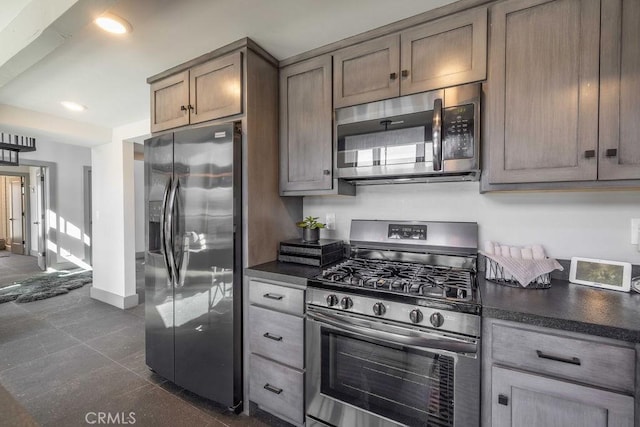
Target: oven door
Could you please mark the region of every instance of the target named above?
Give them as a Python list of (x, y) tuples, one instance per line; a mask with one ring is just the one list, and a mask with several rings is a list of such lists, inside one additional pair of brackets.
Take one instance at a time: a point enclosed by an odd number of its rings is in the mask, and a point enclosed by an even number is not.
[(307, 387), (308, 417), (335, 426), (430, 426), (479, 426), (480, 365), (479, 356), (479, 340), (454, 336), (380, 322), (355, 315), (346, 315), (330, 310), (308, 306), (307, 315)]

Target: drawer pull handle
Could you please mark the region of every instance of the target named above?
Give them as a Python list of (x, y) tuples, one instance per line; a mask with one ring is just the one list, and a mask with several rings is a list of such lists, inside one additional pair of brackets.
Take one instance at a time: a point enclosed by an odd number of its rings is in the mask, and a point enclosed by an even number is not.
[(617, 155), (617, 149), (607, 149), (605, 153), (605, 156), (608, 157), (616, 157)]
[(283, 298), (283, 296), (281, 295), (268, 293), (263, 295), (264, 298), (276, 300), (282, 300)]
[(579, 358), (575, 357), (567, 358), (557, 356), (546, 354), (539, 350), (536, 350), (537, 355), (539, 358), (546, 359), (554, 361), (566, 363), (580, 366), (581, 362)]
[(586, 150), (584, 155), (586, 159), (587, 158), (595, 158), (596, 153), (595, 150)]
[(501, 394), (499, 394), (498, 397), (498, 403), (501, 405), (508, 406), (509, 399), (508, 396)]
[(271, 333), (265, 332), (267, 333), (263, 334), (263, 337), (276, 341), (282, 341), (283, 337), (270, 334)]
[(278, 395), (282, 393), (283, 389), (275, 387), (267, 383), (267, 384), (264, 385), (264, 389), (265, 389), (273, 393)]

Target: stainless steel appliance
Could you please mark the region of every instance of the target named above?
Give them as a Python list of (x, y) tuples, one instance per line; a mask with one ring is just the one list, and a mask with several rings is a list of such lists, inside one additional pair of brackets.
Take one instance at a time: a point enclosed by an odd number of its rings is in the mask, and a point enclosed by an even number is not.
[(239, 123), (187, 130), (155, 137), (145, 141), (146, 232), (147, 242), (145, 277), (146, 362), (155, 372), (185, 389), (234, 409), (239, 409), (242, 398), (241, 377), (241, 270), (242, 266), (241, 211), (241, 141)]
[(353, 220), (350, 234), (351, 254), (348, 260), (331, 267), (309, 281), (307, 292), (307, 389), (307, 420), (309, 425), (354, 426), (388, 426), (415, 425), (466, 427), (479, 425), (480, 405), (480, 365), (481, 307), (476, 285), (477, 245), (477, 223), (463, 223)]
[(480, 174), (479, 165), (480, 108), (481, 84), (470, 84), (349, 107), (336, 109), (336, 141), (335, 170), (338, 177), (359, 185), (395, 182), (421, 182), (436, 181), (477, 180)]

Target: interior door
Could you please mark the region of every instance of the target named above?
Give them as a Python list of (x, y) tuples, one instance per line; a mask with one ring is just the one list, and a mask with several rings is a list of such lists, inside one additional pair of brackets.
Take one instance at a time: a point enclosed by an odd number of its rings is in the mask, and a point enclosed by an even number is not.
[(175, 132), (174, 155), (174, 181), (172, 203), (173, 252), (176, 258), (175, 305), (175, 383), (197, 394), (229, 407), (235, 406), (240, 400), (240, 316), (235, 316), (241, 300), (240, 295), (233, 295), (241, 276), (236, 269), (242, 264), (235, 261), (238, 247), (235, 230), (235, 216), (239, 214), (240, 187), (239, 182), (239, 146), (233, 122), (225, 125)]
[(36, 171), (36, 206), (33, 224), (35, 227), (37, 234), (37, 239), (38, 243), (37, 252), (38, 265), (41, 270), (46, 270), (46, 249), (45, 226), (45, 174), (44, 169), (42, 166), (37, 173)]
[(11, 252), (17, 254), (24, 255), (25, 246), (24, 235), (25, 237), (24, 226), (24, 197), (23, 190), (24, 186), (23, 182), (24, 178), (20, 177), (12, 177), (10, 180), (10, 197), (11, 203), (10, 218)]

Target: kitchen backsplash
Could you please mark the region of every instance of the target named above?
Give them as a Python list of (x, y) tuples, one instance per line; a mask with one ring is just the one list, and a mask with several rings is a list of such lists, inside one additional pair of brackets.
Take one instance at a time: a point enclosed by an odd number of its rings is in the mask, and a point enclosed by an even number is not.
[(321, 237), (349, 240), (350, 219), (385, 219), (447, 221), (474, 221), (479, 223), (479, 241), (492, 240), (511, 245), (542, 244), (549, 256), (566, 259), (577, 256), (624, 261), (640, 265), (640, 253), (637, 245), (630, 244), (630, 218), (640, 218), (640, 191), (531, 192), (479, 194), (479, 182), (454, 183), (402, 184), (358, 187), (356, 196), (304, 197), (303, 215), (319, 216), (324, 223), (326, 213), (336, 213), (336, 230), (322, 230)]

